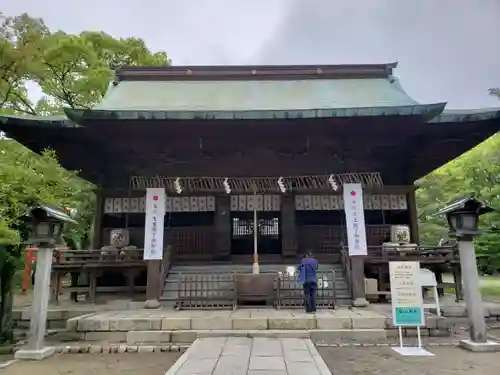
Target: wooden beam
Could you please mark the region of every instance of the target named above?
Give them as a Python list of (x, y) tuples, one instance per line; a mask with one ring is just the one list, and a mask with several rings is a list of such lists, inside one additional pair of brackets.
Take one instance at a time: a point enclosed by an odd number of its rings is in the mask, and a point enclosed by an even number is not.
[[(147, 188), (157, 188), (162, 187), (166, 189), (168, 193), (177, 194), (175, 186), (177, 180), (182, 188), (182, 192), (217, 193), (225, 193), (225, 188), (224, 184), (227, 178), (232, 193), (279, 193), (278, 181), (278, 177), (233, 177), (229, 178), (223, 177), (178, 177), (156, 176), (151, 177), (133, 176), (130, 179), (130, 185), (133, 190), (143, 190)], [(340, 189), (344, 183), (360, 183), (368, 188), (381, 188), (383, 184), (382, 178), (379, 172), (366, 172), (354, 173), (295, 176), (285, 176), (281, 177), (284, 185), (287, 192), (295, 192), (315, 190), (319, 192), (324, 191), (333, 190), (329, 183), (330, 176), (332, 175), (338, 189)]]
[(216, 197), (215, 222), (215, 233), (216, 239), (215, 243), (216, 249), (216, 257), (222, 259), (226, 259), (230, 257), (231, 253), (231, 211), (230, 196), (226, 195), (220, 195)]
[(92, 249), (100, 249), (102, 246), (102, 220), (104, 209), (104, 197), (101, 189), (96, 189), (96, 208), (94, 218), (92, 225), (92, 235), (90, 247)]
[(364, 281), (365, 277), (364, 260), (365, 256), (351, 256), (350, 258), (351, 268), (352, 286), (353, 302), (353, 306), (358, 307), (364, 307), (368, 305), (366, 298), (365, 285)]
[(415, 194), (416, 188), (415, 186), (412, 190), (407, 193), (407, 198), (408, 210), (410, 222), (410, 239), (412, 243), (419, 244), (419, 234), (418, 217), (418, 213), (416, 203), (416, 198)]

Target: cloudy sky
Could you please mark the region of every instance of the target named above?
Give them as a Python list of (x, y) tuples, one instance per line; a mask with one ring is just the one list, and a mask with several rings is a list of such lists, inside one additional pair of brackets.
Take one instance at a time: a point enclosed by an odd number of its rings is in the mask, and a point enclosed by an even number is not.
[(50, 28), (75, 33), (85, 30), (102, 30), (116, 37), (142, 37), (152, 50), (168, 52), (174, 64), (303, 64), (378, 63), (398, 61), (400, 65), (396, 72), (407, 92), (422, 103), (445, 101), (449, 103), (448, 108), (470, 108), (492, 106), (500, 106), (498, 100), (488, 96), (488, 88), (500, 85), (500, 0), (177, 0), (87, 0), (83, 2), (56, 0), (3, 0), (1, 11), (9, 15), (15, 15), (26, 12), (33, 16), (42, 17)]

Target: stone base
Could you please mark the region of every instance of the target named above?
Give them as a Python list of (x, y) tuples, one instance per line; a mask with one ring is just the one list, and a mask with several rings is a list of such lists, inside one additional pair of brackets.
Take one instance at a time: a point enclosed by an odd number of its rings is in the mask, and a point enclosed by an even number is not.
[(500, 352), (500, 343), (492, 341), (488, 341), (483, 343), (480, 343), (474, 342), (470, 340), (460, 340), (459, 342), (459, 346), (464, 349), (474, 352)]
[(15, 359), (24, 360), (42, 360), (53, 355), (55, 352), (55, 348), (53, 347), (44, 347), (44, 348), (37, 350), (26, 349), (22, 349), (16, 352), (15, 355)]
[(144, 308), (147, 309), (158, 309), (160, 306), (160, 302), (157, 300), (147, 300), (144, 304)]
[(352, 305), (355, 307), (366, 307), (370, 304), (369, 303), (366, 299), (367, 298), (357, 298), (353, 300)]

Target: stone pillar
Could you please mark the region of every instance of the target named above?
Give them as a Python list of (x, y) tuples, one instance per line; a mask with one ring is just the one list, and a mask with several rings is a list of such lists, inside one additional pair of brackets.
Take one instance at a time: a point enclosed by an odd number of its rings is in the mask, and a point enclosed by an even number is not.
[(353, 301), (352, 303), (354, 307), (365, 307), (369, 305), (369, 303), (366, 299), (365, 287), (365, 283), (364, 256), (350, 256), (351, 270), (352, 287)]
[(15, 359), (22, 359), (41, 360), (50, 356), (55, 353), (55, 348), (45, 346), (45, 339), (47, 312), (50, 295), (50, 284), (53, 249), (40, 247), (38, 250), (37, 257), (34, 292), (30, 318), (30, 325), (28, 343), (27, 347), (20, 350), (15, 354)]
[[(281, 198), (281, 227), (282, 249), (282, 254), (284, 258), (296, 258), (298, 249), (297, 232), (297, 228), (295, 214), (295, 200), (293, 195), (289, 194), (284, 194)], [(304, 251), (307, 249), (303, 249)]]
[(161, 280), (161, 268), (162, 260), (147, 260), (147, 276), (146, 297), (146, 301), (144, 305), (145, 309), (155, 309), (160, 307), (159, 298), (160, 297), (161, 283), (164, 280)]
[(221, 195), (216, 197), (215, 226), (216, 243), (215, 258), (226, 259), (231, 256), (231, 218), (230, 195)]
[(486, 324), (484, 316), (484, 306), (483, 308), (481, 293), (479, 287), (479, 277), (477, 269), (477, 264), (475, 254), (474, 246), (471, 238), (470, 240), (459, 239), (458, 244), (463, 281), (464, 294), (468, 315), (470, 328), (469, 331), (471, 341), (478, 343), (484, 343), (487, 341), (486, 328)]

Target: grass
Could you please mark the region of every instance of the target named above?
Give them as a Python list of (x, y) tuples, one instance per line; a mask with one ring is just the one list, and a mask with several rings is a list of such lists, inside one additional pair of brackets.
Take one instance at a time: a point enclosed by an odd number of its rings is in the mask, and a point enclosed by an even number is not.
[[(480, 289), (484, 300), (489, 301), (500, 301), (500, 276), (480, 276)], [(452, 275), (443, 275), (444, 282), (452, 282), (453, 280)], [(445, 291), (446, 294), (455, 294), (455, 288), (446, 288)]]
[(485, 276), (480, 278), (480, 289), (483, 296), (488, 297), (500, 299), (500, 276)]

